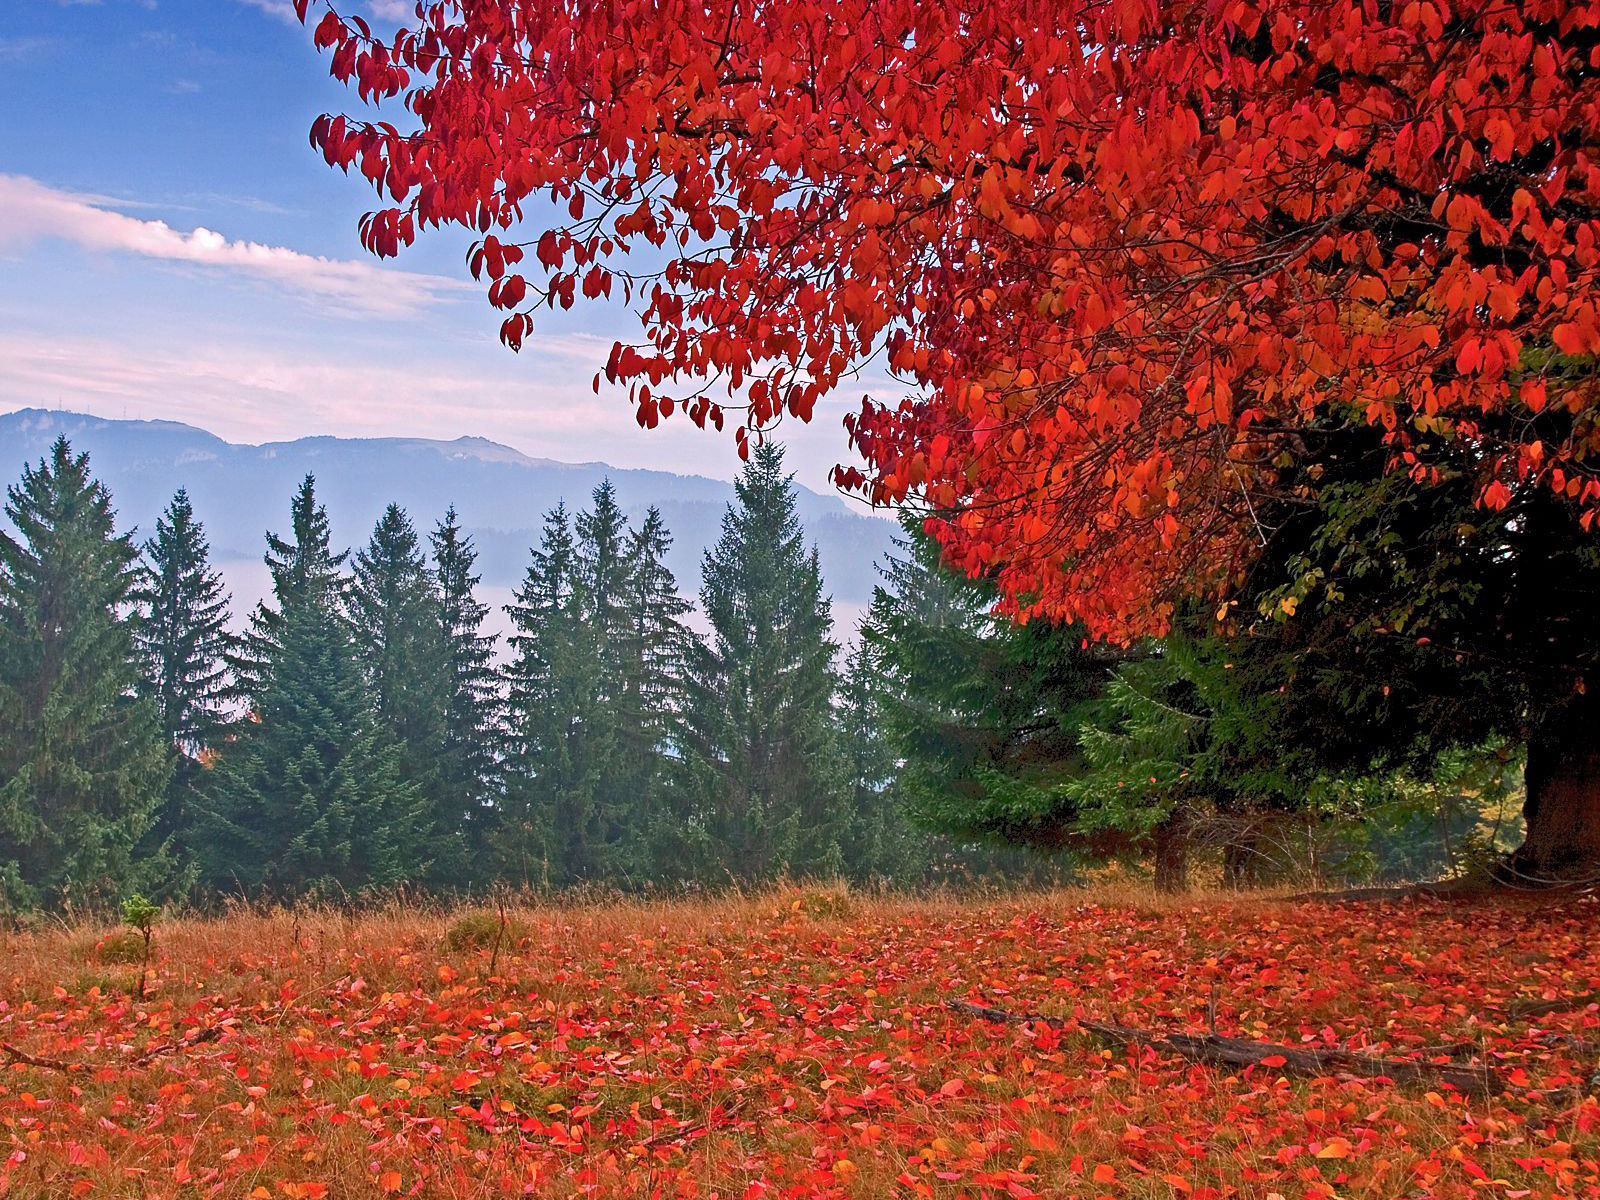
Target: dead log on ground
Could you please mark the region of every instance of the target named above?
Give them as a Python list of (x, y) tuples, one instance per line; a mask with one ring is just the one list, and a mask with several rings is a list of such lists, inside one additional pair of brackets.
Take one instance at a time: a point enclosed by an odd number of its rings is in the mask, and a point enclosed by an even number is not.
[(1448, 899), (1475, 895), (1475, 889), (1470, 885), (1452, 881), (1443, 882), (1372, 886), (1300, 892), (1281, 897), (1287, 903), (1353, 903), (1414, 900), (1419, 899)]
[(1557, 1013), (1575, 1011), (1595, 1003), (1600, 1003), (1600, 991), (1593, 991), (1547, 1000), (1524, 999), (1511, 1002), (1506, 1009), (1507, 1016), (1524, 1019), (1541, 1017)]
[(155, 1044), (131, 1058), (118, 1063), (99, 1063), (51, 1058), (32, 1055), (9, 1043), (0, 1043), (0, 1054), (7, 1062), (66, 1073), (103, 1069), (118, 1070), (142, 1068), (161, 1056), (218, 1040), (229, 1030), (237, 1027), (238, 1019), (231, 1018), (212, 1026), (204, 1027), (183, 1038)]
[(86, 1064), (32, 1055), (8, 1043), (0, 1043), (0, 1052), (8, 1062), (30, 1066), (39, 1069), (59, 1071), (64, 1073), (89, 1069)]
[(1489, 1068), (1379, 1057), (1341, 1049), (1294, 1047), (1205, 1033), (1157, 1033), (1117, 1024), (1086, 1019), (1072, 1020), (1035, 1014), (1019, 1014), (962, 1000), (945, 1000), (945, 1007), (961, 1014), (1001, 1024), (1041, 1023), (1055, 1029), (1078, 1028), (1104, 1041), (1122, 1045), (1146, 1045), (1199, 1063), (1238, 1068), (1261, 1066), (1303, 1075), (1393, 1079), (1396, 1083), (1433, 1086), (1446, 1085), (1463, 1094), (1476, 1097), (1494, 1095), (1505, 1089), (1504, 1080)]

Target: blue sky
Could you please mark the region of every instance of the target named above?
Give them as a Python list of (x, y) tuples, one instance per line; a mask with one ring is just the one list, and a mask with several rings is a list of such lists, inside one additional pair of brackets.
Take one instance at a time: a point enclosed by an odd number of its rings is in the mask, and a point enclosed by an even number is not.
[[(603, 305), (537, 316), (534, 342), (515, 356), (497, 343), (498, 318), (464, 272), (465, 234), (433, 233), (396, 262), (378, 263), (360, 249), (355, 226), (375, 198), (365, 182), (328, 169), (306, 143), (310, 123), (319, 112), (351, 109), (354, 97), (332, 81), (285, 0), (6, 0), (0, 26), (0, 69), (7, 120), (0, 122), (0, 411), (31, 406), (188, 421), (240, 442), (314, 435), (488, 436), (535, 455), (730, 477), (738, 468), (732, 442), (673, 421), (650, 433), (637, 429), (624, 397), (590, 388), (613, 339), (634, 336), (632, 315)], [(838, 417), (878, 380), (863, 380), (805, 427), (784, 428), (800, 480), (821, 490), (829, 467), (850, 455)], [(403, 0), (367, 0), (366, 12), (392, 25), (402, 14)]]

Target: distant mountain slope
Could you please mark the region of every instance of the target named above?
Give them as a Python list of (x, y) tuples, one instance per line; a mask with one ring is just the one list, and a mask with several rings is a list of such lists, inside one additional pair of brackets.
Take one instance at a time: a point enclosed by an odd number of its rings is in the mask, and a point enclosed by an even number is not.
[[(338, 546), (363, 544), (385, 504), (399, 502), (424, 530), (452, 503), (479, 543), (487, 600), (494, 603), (519, 581), (545, 512), (563, 499), (572, 510), (586, 507), (591, 489), (609, 475), (629, 516), (636, 518), (651, 504), (659, 506), (676, 539), (671, 564), (686, 594), (698, 590), (701, 551), (716, 539), (724, 507), (734, 496), (730, 483), (657, 471), (615, 469), (603, 463), (569, 464), (533, 457), (483, 438), (463, 437), (451, 442), (408, 438), (350, 439), (320, 436), (258, 446), (229, 443), (201, 429), (175, 422), (110, 420), (77, 413), (28, 408), (0, 416), (0, 482), (18, 479), (25, 462), (38, 460), (59, 433), (91, 456), (92, 468), (111, 490), (121, 525), (147, 532), (177, 486), (186, 486), (239, 601), (253, 601), (263, 583), (251, 565), (260, 561), (267, 529), (285, 533), (290, 492), (307, 472), (315, 472)], [(870, 598), (879, 560), (895, 529), (891, 522), (851, 511), (840, 498), (800, 488), (798, 505), (810, 539), (816, 543), (843, 632)]]

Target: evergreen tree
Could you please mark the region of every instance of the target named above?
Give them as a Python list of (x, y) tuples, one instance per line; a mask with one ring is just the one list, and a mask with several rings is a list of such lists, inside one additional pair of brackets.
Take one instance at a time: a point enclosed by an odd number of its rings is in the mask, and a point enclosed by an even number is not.
[(908, 823), (895, 809), (893, 784), (894, 756), (883, 738), (877, 680), (878, 666), (871, 646), (862, 638), (851, 649), (838, 684), (838, 742), (843, 760), (850, 818), (850, 835), (845, 846), (845, 871), (854, 878), (869, 878), (878, 875), (897, 875), (906, 864), (896, 852), (899, 832)]
[(252, 623), (248, 675), (251, 714), (213, 772), (212, 800), (205, 824), (205, 865), (213, 885), (287, 896), (313, 890), (352, 891), (411, 878), (426, 861), (427, 808), (414, 786), (401, 777), (398, 748), (377, 718), (343, 611), (346, 583), (338, 569), (344, 556), (331, 553), (326, 512), (316, 502), (313, 479), (308, 476), (292, 501), (293, 542), (269, 535), (268, 567), (272, 570), (276, 608), (260, 605)]
[(630, 611), (631, 535), (609, 478), (592, 491), (592, 507), (575, 519), (576, 598), (579, 604), (579, 651), (570, 664), (580, 674), (572, 679), (568, 690), (577, 699), (576, 721), (569, 731), (571, 761), (582, 762), (592, 809), (587, 821), (589, 857), (571, 856), (568, 860), (577, 877), (624, 882), (649, 850), (640, 821), (639, 799), (626, 752), (630, 724), (638, 719), (629, 685), (638, 653)]
[(445, 638), (435, 586), (411, 521), (400, 507), (391, 503), (377, 522), (368, 545), (355, 556), (349, 596), (350, 619), (356, 646), (380, 723), (399, 751), (400, 775), (424, 797), (429, 809), (431, 880), (442, 885), (462, 883), (469, 863), (462, 814), (443, 804), (439, 788), (449, 700)]
[(630, 680), (637, 653), (630, 611), (630, 536), (612, 485), (607, 480), (594, 490), (592, 508), (576, 517), (574, 537), (563, 507), (550, 514), (542, 547), (534, 553), (527, 579), (509, 611), (516, 629), (510, 703), (518, 753), (514, 807), (525, 829), (543, 828), (546, 838), (537, 878), (547, 882), (625, 881), (648, 848), (637, 823), (638, 801), (624, 748), (631, 696)]
[(825, 876), (841, 869), (846, 818), (841, 774), (832, 727), (833, 674), (830, 603), (824, 595), (816, 553), (805, 549), (791, 477), (783, 472), (783, 450), (770, 443), (757, 448), (736, 484), (736, 502), (726, 511), (718, 544), (704, 556), (701, 604), (712, 629), (709, 641), (697, 644), (691, 656), (683, 728), (680, 833), (699, 873), (760, 880), (784, 871)]
[[(1175, 638), (1120, 666), (1109, 676), (1103, 693), (1080, 709), (1073, 724), (1080, 751), (1078, 769), (1064, 779), (1046, 782), (1038, 788), (1035, 804), (1069, 818), (1074, 841), (1102, 849), (1127, 847), (1151, 855), (1157, 890), (1178, 892), (1186, 885), (1190, 845), (1205, 833), (1205, 815), (1231, 794), (1235, 782), (1213, 771), (1214, 735), (1220, 731), (1211, 697), (1197, 682), (1202, 674), (1197, 660), (1183, 641)], [(1025, 795), (1026, 785), (1014, 785), (1012, 796)]]
[(532, 550), (525, 578), (506, 610), (515, 631), (509, 638), (514, 657), (507, 671), (508, 778), (500, 833), (502, 870), (522, 883), (551, 884), (577, 877), (593, 860), (590, 823), (592, 799), (581, 761), (574, 760), (574, 731), (581, 699), (574, 691), (584, 663), (581, 602), (571, 521), (564, 503), (547, 513), (540, 545)]
[(667, 793), (668, 768), (683, 702), (686, 657), (693, 638), (682, 620), (692, 607), (680, 594), (673, 574), (664, 559), (673, 541), (659, 510), (652, 506), (629, 540), (626, 615), (630, 637), (618, 712), (619, 770), (624, 796), (629, 798), (626, 820), (633, 852), (625, 868), (638, 877), (653, 877), (660, 872), (660, 833), (670, 822)]
[(837, 709), (838, 733), (849, 792), (849, 822), (844, 857), (845, 875), (861, 883), (892, 881), (900, 885), (997, 880), (1008, 884), (1060, 882), (1055, 863), (1024, 848), (975, 841), (970, 835), (956, 839), (911, 820), (901, 761), (890, 711), (904, 697), (883, 652), (862, 626), (861, 636), (847, 658), (841, 678)]
[(632, 536), (629, 549), (628, 618), (634, 641), (636, 686), (644, 710), (659, 714), (671, 712), (681, 701), (685, 657), (690, 636), (683, 619), (693, 606), (679, 594), (677, 582), (665, 560), (673, 541), (658, 508), (652, 506), (647, 510), (644, 522)]
[(213, 751), (227, 727), (231, 684), (225, 659), (235, 643), (227, 627), (229, 598), (220, 573), (210, 567), (208, 541), (185, 490), (180, 488), (156, 524), (155, 536), (146, 542), (137, 599), (140, 618), (134, 632), (144, 668), (143, 692), (152, 699), (176, 765), (154, 833), (156, 841), (172, 840), (178, 852), (188, 855), (195, 794), (204, 774), (203, 757)]
[(474, 571), (476, 552), (471, 539), (462, 532), (453, 506), (431, 534), (437, 619), (444, 641), (443, 679), (445, 694), (442, 743), (436, 767), (435, 820), (462, 829), (474, 867), (466, 875), (470, 881), (484, 876), (502, 773), (500, 754), (503, 740), (500, 678), (494, 662), (496, 637), (480, 632), (489, 608), (477, 600), (474, 590), (481, 578)]
[(897, 770), (894, 753), (884, 734), (881, 689), (881, 665), (871, 644), (863, 637), (851, 649), (841, 676), (837, 712), (838, 736), (846, 783), (849, 832), (844, 844), (844, 870), (852, 879), (866, 881), (878, 878), (912, 879), (926, 863), (927, 836), (913, 829), (903, 812), (894, 782)]
[(171, 767), (153, 704), (137, 694), (140, 678), (129, 605), (137, 581), (136, 552), (129, 535), (116, 535), (109, 493), (89, 475), (87, 455), (74, 455), (64, 437), (57, 439), (46, 458), (25, 469), (20, 484), (8, 487), (5, 512), (17, 536), (0, 530), (0, 867), (0, 899), (12, 907), (116, 893), (132, 881), (134, 847), (153, 825)]
[(280, 644), (288, 615), (303, 599), (332, 605), (335, 611), (343, 607), (348, 583), (341, 570), (348, 553), (332, 553), (330, 528), (325, 508), (315, 502), (315, 478), (307, 473), (291, 504), (291, 540), (287, 541), (270, 531), (266, 534), (268, 549), (264, 561), (268, 569), (278, 608), (260, 602), (252, 614), (250, 625), (228, 661), (235, 675), (240, 696), (253, 701), (264, 693), (276, 647)]
[[(1268, 637), (1218, 637), (1213, 613), (1181, 610), (1168, 637), (1116, 651), (1086, 645), (1078, 629), (1040, 624), (1018, 626), (993, 612), (995, 593), (985, 580), (970, 580), (943, 567), (936, 544), (908, 523), (908, 534), (885, 568), (865, 632), (880, 653), (884, 724), (903, 762), (899, 785), (918, 820), (949, 835), (1070, 851), (1083, 860), (1129, 855), (1151, 859), (1158, 888), (1181, 889), (1192, 849), (1220, 849), (1225, 878), (1239, 884), (1258, 878), (1267, 862), (1261, 843), (1281, 841), (1291, 813), (1301, 833), (1320, 822), (1354, 816), (1380, 792), (1379, 768), (1392, 775), (1397, 763), (1379, 763), (1372, 733), (1360, 744), (1339, 727), (1362, 711), (1324, 690), (1313, 704), (1293, 677), (1309, 663), (1308, 646), (1286, 646)], [(1327, 765), (1340, 745), (1350, 748), (1336, 769)], [(1319, 679), (1339, 681), (1343, 672), (1329, 671)]]
[(1072, 814), (1047, 798), (1049, 786), (1079, 770), (1080, 753), (1073, 727), (1078, 708), (1101, 691), (1107, 666), (1083, 642), (1080, 630), (1037, 623), (1019, 626), (992, 612), (995, 596), (987, 582), (971, 580), (944, 567), (937, 544), (909, 517), (905, 534), (885, 564), (862, 635), (874, 648), (884, 681), (881, 697), (882, 724), (902, 765), (899, 783), (909, 810), (919, 822), (960, 839), (983, 838), (1053, 849), (1069, 843)]

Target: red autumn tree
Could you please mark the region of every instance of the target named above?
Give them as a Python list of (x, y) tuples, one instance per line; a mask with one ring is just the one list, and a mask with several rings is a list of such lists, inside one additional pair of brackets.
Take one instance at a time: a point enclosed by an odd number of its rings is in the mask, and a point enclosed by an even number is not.
[[(1600, 511), (1600, 286), (1600, 3), (1562, 0), (1011, 0), (933, 4), (923, 0), (616, 0), (606, 3), (453, 0), (419, 5), (415, 25), (385, 38), (332, 10), (317, 20), (315, 40), (364, 100), (403, 99), (404, 124), (322, 117), (311, 136), (330, 164), (358, 168), (389, 200), (362, 225), (367, 248), (391, 256), (429, 225), (458, 224), (482, 234), (470, 258), (514, 348), (531, 332), (535, 308), (611, 295), (639, 312), (640, 341), (614, 347), (603, 374), (626, 387), (644, 426), (673, 415), (746, 433), (801, 418), (875, 354), (908, 383), (900, 405), (865, 404), (846, 424), (865, 465), (837, 476), (879, 503), (925, 502), (951, 562), (993, 576), (1016, 614), (1075, 620), (1112, 639), (1161, 631), (1182, 595), (1228, 598), (1271, 533), (1262, 515), (1306, 458), (1304, 431), (1334, 421), (1367, 423), (1381, 434), (1384, 468), (1426, 486), (1467, 476), (1472, 503), (1492, 512), (1534, 495), (1587, 533)], [(1600, 707), (1584, 696), (1583, 666), (1570, 662), (1545, 705), (1589, 741), (1558, 768), (1600, 860)]]

